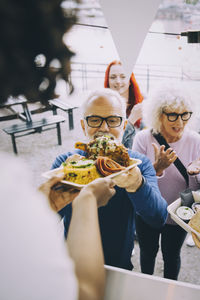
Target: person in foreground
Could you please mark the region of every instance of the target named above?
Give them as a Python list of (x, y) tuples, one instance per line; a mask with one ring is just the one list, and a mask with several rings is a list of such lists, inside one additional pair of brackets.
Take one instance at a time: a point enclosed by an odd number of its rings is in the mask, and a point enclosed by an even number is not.
[[(108, 200), (115, 194), (114, 185), (111, 179), (98, 179), (83, 188), (79, 194), (74, 195), (74, 199), (72, 205), (73, 210), (71, 223), (69, 228), (67, 244), (64, 240), (62, 236), (58, 233), (59, 217), (50, 207), (47, 199), (51, 197), (52, 188), (58, 184), (61, 178), (54, 178), (40, 186), (40, 191), (36, 191), (32, 185), (32, 179), (27, 167), (20, 161), (5, 154), (1, 154), (0, 163), (3, 171), (0, 175), (1, 201), (1, 212), (0, 225), (1, 247), (0, 263), (1, 267), (0, 296), (1, 299), (35, 299), (39, 300), (48, 299), (67, 299), (71, 300), (79, 299), (90, 300), (103, 299), (105, 279), (104, 266), (104, 262), (98, 220), (97, 208), (107, 204)], [(62, 193), (62, 197), (68, 199), (68, 191)], [(20, 177), (20, 182), (15, 180)]]
[[(158, 184), (162, 195), (166, 200), (168, 205), (180, 197), (179, 193), (189, 187), (193, 190), (198, 189), (198, 178), (193, 176), (187, 175), (186, 169), (189, 163), (200, 156), (200, 137), (198, 133), (189, 129), (189, 125), (193, 118), (195, 107), (191, 96), (183, 85), (178, 83), (169, 83), (158, 87), (152, 93), (147, 100), (144, 109), (144, 114), (145, 122), (149, 128), (138, 133), (135, 137), (133, 145), (133, 150), (147, 155), (153, 163), (158, 179)], [(155, 261), (159, 247), (159, 238), (161, 235), (161, 247), (164, 263), (164, 277), (176, 280), (180, 271), (181, 261), (180, 252), (187, 233), (168, 216), (165, 226), (160, 230), (150, 227), (138, 214), (136, 217), (136, 229), (138, 237), (140, 249), (140, 257), (141, 269), (143, 273), (153, 274), (154, 270)], [(169, 146), (168, 150), (164, 144), (164, 140)], [(162, 138), (159, 144), (158, 139)]]
[(105, 88), (110, 88), (115, 91), (119, 92), (119, 94), (123, 97), (126, 104), (126, 116), (128, 117), (128, 121), (122, 140), (122, 142), (126, 148), (132, 149), (133, 140), (136, 133), (136, 129), (142, 128), (143, 126), (141, 122), (142, 114), (142, 105), (143, 97), (140, 90), (137, 82), (133, 73), (131, 75), (130, 79), (128, 79), (124, 72), (122, 65), (120, 61), (112, 61), (107, 67), (105, 72), (104, 85)]
[[(104, 254), (106, 264), (130, 270), (134, 267), (131, 262), (131, 253), (133, 248), (134, 230), (134, 215), (136, 211), (146, 223), (155, 228), (162, 228), (167, 216), (166, 202), (162, 197), (158, 188), (155, 171), (149, 159), (145, 156), (133, 151), (129, 150), (129, 157), (140, 159), (142, 163), (131, 170), (120, 178), (120, 184), (115, 177), (115, 183), (121, 187), (115, 187), (116, 193), (105, 207), (99, 208), (98, 212), (99, 218), (100, 228)], [(91, 93), (84, 103), (82, 109), (82, 114), (81, 125), (84, 132), (89, 141), (97, 137), (104, 135), (108, 135), (113, 136), (116, 140), (121, 141), (126, 124), (126, 108), (123, 98), (116, 92), (110, 89), (102, 89)], [(60, 166), (67, 158), (75, 153), (85, 156), (85, 152), (81, 150), (75, 150), (58, 156), (51, 167), (56, 168)], [(64, 221), (66, 234), (67, 235), (71, 217), (71, 205), (65, 207)]]
[[(0, 188), (1, 192), (0, 203), (0, 237), (1, 241), (0, 262), (1, 267), (0, 294), (0, 299), (16, 299), (25, 300), (29, 299), (46, 300), (78, 300), (99, 300), (103, 298), (105, 276), (104, 271), (104, 263), (97, 216), (97, 207), (106, 204), (109, 198), (115, 193), (112, 181), (105, 179), (96, 181), (82, 190), (80, 194), (74, 193), (72, 222), (69, 231), (68, 246), (59, 233), (58, 227), (60, 220), (55, 212), (50, 209), (47, 199), (42, 193), (35, 190), (32, 185), (34, 179), (30, 177), (30, 166), (25, 166), (21, 160), (0, 152)], [(0, 48), (0, 74), (2, 78), (0, 96), (0, 103), (4, 103), (11, 95), (15, 97), (22, 95), (32, 102), (40, 100), (44, 104), (48, 106), (48, 100), (55, 97), (55, 88), (57, 77), (61, 78), (69, 84), (68, 78), (70, 66), (70, 58), (73, 54), (63, 42), (63, 36), (75, 21), (75, 12), (68, 11), (66, 18), (61, 7), (62, 0), (39, 0), (29, 1), (28, 6), (26, 0), (17, 1), (13, 0), (0, 1), (1, 20), (2, 30)], [(61, 178), (53, 179), (41, 187), (41, 191), (45, 192), (52, 202), (56, 202), (56, 194), (53, 188)], [(44, 67), (37, 67), (35, 62), (37, 55), (42, 53), (45, 58), (46, 62)], [(68, 192), (57, 194), (58, 200), (62, 194), (63, 201), (72, 199), (72, 195)], [(59, 60), (60, 68), (56, 70), (50, 66), (53, 59)], [(48, 87), (40, 89), (40, 85), (44, 80), (48, 81)]]

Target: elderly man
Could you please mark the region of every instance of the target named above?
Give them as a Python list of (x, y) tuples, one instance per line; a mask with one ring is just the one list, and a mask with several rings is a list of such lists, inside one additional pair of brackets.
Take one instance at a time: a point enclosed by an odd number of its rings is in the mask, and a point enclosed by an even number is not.
[[(130, 270), (134, 267), (131, 262), (131, 253), (133, 248), (134, 232), (134, 216), (136, 212), (143, 218), (145, 222), (155, 228), (162, 227), (165, 222), (167, 215), (166, 202), (162, 197), (158, 188), (155, 171), (149, 159), (145, 156), (133, 151), (129, 150), (129, 157), (140, 159), (142, 163), (124, 175), (123, 183), (115, 187), (116, 193), (111, 199), (109, 203), (104, 207), (98, 209), (100, 228), (105, 260), (106, 264)], [(121, 141), (126, 124), (126, 109), (124, 99), (116, 92), (109, 89), (103, 89), (98, 91), (91, 93), (87, 100), (83, 106), (83, 117), (81, 121), (81, 125), (85, 135), (90, 140), (105, 134), (110, 135)], [(84, 151), (80, 150), (66, 153), (57, 157), (51, 168), (57, 168), (72, 154), (77, 153), (81, 155), (85, 155)], [(71, 218), (71, 205), (68, 205), (65, 209), (64, 220), (66, 236)], [(96, 118), (94, 125), (93, 119), (94, 115)]]

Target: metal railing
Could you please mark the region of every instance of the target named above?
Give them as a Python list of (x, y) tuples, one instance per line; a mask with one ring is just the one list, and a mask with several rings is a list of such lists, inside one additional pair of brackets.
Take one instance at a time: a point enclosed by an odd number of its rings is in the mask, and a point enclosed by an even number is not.
[[(133, 71), (135, 75), (137, 81), (141, 89), (144, 93), (148, 93), (149, 89), (150, 89), (152, 84), (155, 84), (156, 81), (167, 80), (172, 79), (180, 81), (181, 80), (189, 81), (193, 81), (189, 75), (185, 72), (181, 66), (165, 65), (149, 65), (137, 64)], [(74, 86), (78, 86), (79, 89), (84, 90), (92, 89), (96, 88), (103, 87), (104, 81), (104, 77), (107, 64), (101, 63), (97, 64), (97, 63), (72, 62), (71, 67), (72, 68), (71, 77)], [(195, 81), (200, 81), (200, 72), (195, 74)]]

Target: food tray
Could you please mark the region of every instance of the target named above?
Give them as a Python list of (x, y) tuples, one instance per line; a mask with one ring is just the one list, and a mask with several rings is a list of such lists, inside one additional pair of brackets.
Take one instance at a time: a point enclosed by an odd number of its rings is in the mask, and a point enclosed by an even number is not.
[[(138, 165), (142, 162), (141, 160), (137, 159), (130, 158), (131, 162), (131, 165), (127, 167), (123, 170), (119, 172), (111, 174), (111, 175), (105, 177), (108, 178), (113, 178), (122, 174), (133, 168)], [(53, 178), (51, 177), (56, 176), (63, 175), (63, 168), (62, 166), (60, 167), (43, 173), (42, 176), (48, 179)], [(74, 187), (80, 189), (84, 187), (86, 185), (84, 184), (79, 184), (64, 180), (61, 181), (61, 182), (69, 186)]]
[(172, 219), (180, 226), (186, 231), (190, 233), (192, 232), (196, 234), (200, 240), (200, 233), (199, 233), (186, 223), (176, 215), (176, 212), (177, 208), (181, 206), (181, 198), (179, 198), (176, 200), (167, 207), (167, 209)]

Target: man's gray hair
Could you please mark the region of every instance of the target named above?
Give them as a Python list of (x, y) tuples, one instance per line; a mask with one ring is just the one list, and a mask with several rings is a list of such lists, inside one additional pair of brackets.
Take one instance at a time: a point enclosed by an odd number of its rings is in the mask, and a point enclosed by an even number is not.
[(109, 99), (115, 98), (115, 100), (119, 102), (121, 106), (121, 116), (125, 118), (126, 118), (126, 99), (121, 96), (118, 92), (113, 90), (109, 88), (100, 88), (102, 89), (95, 90), (91, 92), (90, 93), (87, 97), (85, 101), (83, 103), (81, 107), (81, 113), (82, 119), (84, 116), (88, 106), (93, 99), (101, 97)]

